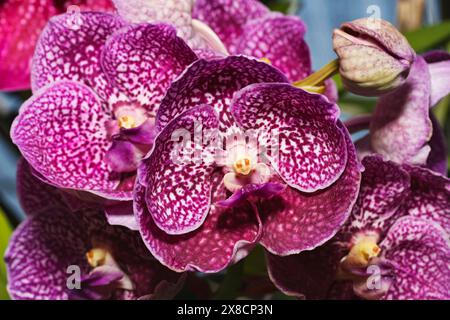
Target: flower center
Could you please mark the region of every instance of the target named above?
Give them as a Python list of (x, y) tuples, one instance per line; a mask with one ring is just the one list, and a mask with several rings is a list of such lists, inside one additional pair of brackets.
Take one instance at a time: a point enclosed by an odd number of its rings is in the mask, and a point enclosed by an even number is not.
[(351, 249), (348, 255), (344, 259), (341, 263), (344, 267), (366, 267), (369, 263), (370, 259), (376, 257), (380, 254), (381, 250), (377, 244), (376, 238), (372, 236), (366, 236), (359, 240)]
[(251, 172), (252, 168), (252, 164), (251, 157), (250, 157), (246, 155), (244, 156), (239, 156), (235, 161), (233, 164), (233, 168), (236, 173), (239, 174), (243, 175), (247, 175)]
[(120, 128), (129, 129), (137, 127), (137, 123), (135, 118), (133, 116), (129, 115), (123, 115), (118, 118), (118, 124)]
[(102, 248), (93, 248), (86, 253), (86, 257), (88, 262), (91, 267), (95, 268), (99, 266), (101, 266), (105, 264), (107, 259), (110, 255), (108, 251)]

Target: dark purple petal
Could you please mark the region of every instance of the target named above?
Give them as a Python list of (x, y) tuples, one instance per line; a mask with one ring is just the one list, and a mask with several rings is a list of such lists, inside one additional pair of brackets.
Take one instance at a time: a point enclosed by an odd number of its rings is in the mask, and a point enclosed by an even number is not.
[(81, 280), (91, 271), (85, 256), (95, 243), (100, 243), (107, 245), (117, 263), (128, 275), (135, 288), (127, 293), (115, 298), (120, 299), (134, 299), (154, 293), (158, 286), (163, 282), (177, 283), (182, 275), (171, 272), (160, 264), (149, 254), (137, 233), (124, 228), (108, 226), (101, 213), (95, 212), (79, 212), (73, 213), (57, 210), (44, 212), (27, 219), (17, 228), (9, 244), (5, 257), (8, 270), (8, 289), (12, 298), (17, 299), (39, 300), (48, 299), (69, 299), (67, 285), (68, 277), (75, 273), (68, 271), (68, 267), (73, 265), (80, 266)]
[(247, 200), (253, 200), (250, 198), (265, 199), (269, 199), (275, 196), (283, 191), (286, 187), (284, 184), (270, 182), (262, 184), (246, 184), (240, 189), (234, 193), (228, 198), (224, 200), (217, 202), (217, 205), (230, 208), (239, 206), (247, 202)]
[(102, 59), (102, 65), (109, 81), (132, 101), (136, 101), (147, 109), (151, 116), (155, 116), (160, 103), (167, 89), (175, 78), (189, 65), (197, 59), (196, 55), (184, 42), (181, 38), (177, 37), (175, 29), (171, 26), (163, 24), (154, 25), (150, 24), (141, 24), (130, 26), (122, 29), (109, 38), (103, 50)]
[(346, 221), (357, 198), (361, 176), (359, 164), (356, 157), (356, 152), (347, 131), (340, 122), (338, 122), (346, 137), (348, 160), (344, 173), (335, 183), (326, 189), (312, 193), (302, 193), (292, 188), (288, 188), (278, 196), (262, 203), (259, 207), (263, 224), (263, 232), (261, 243), (271, 254), (282, 255), (287, 255), (313, 249), (333, 237)]
[(191, 65), (183, 74), (179, 79), (172, 84), (162, 102), (157, 115), (157, 125), (158, 129), (162, 129), (171, 120), (181, 113), (198, 105), (205, 104), (212, 106), (217, 113), (221, 124), (220, 129), (224, 131), (230, 128), (235, 123), (229, 110), (231, 100), (235, 92), (250, 84), (264, 82), (287, 82), (287, 80), (281, 72), (267, 64), (253, 59), (242, 56), (231, 56), (224, 59), (213, 60), (211, 61), (200, 60)]
[(17, 168), (17, 190), (18, 198), (22, 208), (27, 215), (33, 215), (53, 209), (63, 209), (67, 208), (64, 198), (59, 189), (45, 183), (33, 175), (32, 169), (25, 159), (21, 158), (18, 163)]
[[(147, 158), (143, 160), (138, 170), (139, 182), (146, 187), (146, 204), (157, 226), (169, 234), (183, 234), (197, 229), (203, 222), (210, 208), (211, 186), (210, 176), (214, 169), (213, 164), (197, 158), (194, 150), (202, 151), (203, 146), (196, 143), (194, 136), (200, 128), (199, 123), (202, 130), (212, 130), (217, 129), (218, 121), (213, 109), (208, 106), (201, 106), (187, 111), (168, 124), (156, 139), (154, 148)], [(189, 147), (194, 153), (187, 155)]]
[(213, 186), (212, 204), (205, 221), (197, 230), (183, 235), (170, 235), (160, 229), (155, 223), (147, 208), (145, 201), (146, 188), (137, 182), (135, 189), (134, 207), (135, 215), (140, 227), (140, 233), (150, 252), (163, 264), (171, 269), (179, 272), (184, 271), (217, 272), (222, 270), (232, 263), (236, 262), (245, 257), (260, 237), (261, 229), (260, 221), (249, 205), (237, 208), (224, 208), (213, 204), (225, 198), (226, 190), (221, 182), (222, 174), (213, 175)]
[(236, 94), (232, 104), (232, 112), (238, 124), (245, 130), (256, 130), (262, 134), (278, 138), (279, 150), (268, 156), (273, 167), (290, 186), (304, 192), (312, 192), (328, 187), (338, 179), (344, 170), (347, 162), (347, 149), (343, 132), (338, 127), (336, 122), (339, 112), (337, 105), (330, 103), (322, 95), (312, 94), (286, 84), (256, 84), (247, 87)]
[(395, 265), (395, 276), (387, 294), (384, 299), (404, 300), (409, 299), (419, 300), (430, 299), (446, 300), (450, 299), (450, 242), (447, 233), (437, 224), (424, 220), (408, 216), (398, 220), (389, 231), (387, 236), (380, 245), (383, 251), (383, 257), (387, 259)]
[(431, 171), (429, 169), (410, 166), (404, 166), (404, 169), (408, 172), (411, 177), (411, 185), (409, 197), (403, 202), (402, 213), (423, 219), (430, 220), (442, 226), (446, 231), (450, 233), (450, 180), (446, 177)]
[(312, 299), (324, 299), (328, 297), (328, 293), (335, 280), (340, 261), (346, 254), (345, 248), (334, 243), (328, 243), (311, 251), (306, 251), (299, 254), (282, 257), (267, 253), (267, 263), (269, 276), (273, 283), (285, 294), (301, 298)]
[(83, 273), (88, 271), (88, 265), (84, 255), (89, 249), (86, 240), (88, 238), (87, 229), (82, 227), (81, 219), (73, 214), (59, 211), (53, 212), (43, 212), (28, 219), (18, 227), (10, 241), (5, 257), (8, 269), (8, 291), (13, 299), (41, 300), (48, 299), (68, 299), (66, 282), (69, 275), (65, 272), (69, 265), (78, 265)]
[(197, 0), (192, 13), (193, 17), (204, 22), (214, 30), (232, 54), (237, 53), (236, 49), (237, 43), (245, 31), (244, 27), (246, 23), (254, 19), (262, 17), (269, 13), (269, 9), (257, 0), (243, 0), (239, 1), (229, 0)]
[(100, 56), (107, 38), (113, 33), (125, 25), (122, 19), (116, 15), (97, 12), (81, 12), (79, 16), (81, 20), (78, 28), (70, 25), (74, 17), (70, 14), (64, 14), (52, 18), (41, 35), (37, 45), (32, 65), (32, 88), (34, 92), (58, 80), (71, 80), (81, 82), (92, 88), (104, 99), (110, 96), (111, 90), (100, 65)]
[(303, 79), (311, 73), (311, 59), (309, 49), (303, 38), (306, 30), (304, 23), (298, 17), (290, 16), (286, 16), (276, 13), (266, 15), (262, 18), (253, 20), (243, 27), (243, 34), (236, 43), (236, 54), (243, 54), (260, 58), (265, 58), (269, 60), (271, 64), (283, 72), (291, 82)]
[(95, 93), (86, 86), (71, 82), (60, 82), (34, 96), (21, 107), (19, 115), (15, 120), (11, 129), (11, 136), (14, 142), (19, 148), (22, 154), (32, 167), (47, 179), (59, 187), (92, 191), (114, 190), (119, 184), (118, 175), (112, 172), (105, 162), (105, 155), (110, 145), (107, 138), (106, 127), (107, 117), (103, 111), (101, 102)]
[(405, 84), (393, 92), (382, 96), (379, 100), (374, 113), (370, 129), (371, 139), (371, 144), (374, 151), (384, 156), (385, 160), (391, 160), (400, 163), (418, 164), (420, 165), (425, 163), (431, 148), (427, 144), (432, 135), (432, 125), (429, 117), (430, 97), (430, 75), (428, 71), (428, 67), (424, 59), (418, 56), (412, 67), (408, 78)]

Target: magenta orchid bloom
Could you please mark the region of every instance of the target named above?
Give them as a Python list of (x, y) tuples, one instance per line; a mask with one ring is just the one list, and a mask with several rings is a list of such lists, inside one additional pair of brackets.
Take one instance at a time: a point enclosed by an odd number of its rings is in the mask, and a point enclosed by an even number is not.
[(174, 28), (168, 25), (128, 24), (117, 16), (104, 13), (80, 13), (81, 23), (77, 30), (67, 27), (68, 14), (52, 18), (40, 38), (33, 61), (32, 72), (32, 86), (34, 94), (21, 108), (11, 130), (11, 137), (36, 172), (47, 182), (57, 187), (91, 192), (109, 199), (131, 199), (135, 173), (139, 160), (150, 150), (157, 131), (154, 125), (156, 112), (167, 88), (171, 83), (186, 67), (197, 59), (195, 53), (177, 36)]
[(450, 299), (450, 243), (449, 239), (450, 225), (450, 180), (425, 168), (406, 165), (402, 166), (389, 161), (383, 161), (380, 156), (369, 156), (362, 161), (365, 168), (361, 184), (361, 190), (357, 201), (347, 222), (334, 238), (312, 251), (286, 257), (268, 256), (268, 265), (270, 277), (280, 290), (290, 295), (308, 299), (322, 299), (326, 298), (343, 299), (361, 298), (368, 299)]
[[(195, 270), (206, 272), (216, 272), (241, 259), (259, 242), (272, 253), (282, 255), (292, 254), (313, 248), (332, 237), (344, 223), (356, 198), (359, 186), (360, 170), (354, 149), (347, 132), (338, 119), (338, 107), (323, 96), (292, 87), (282, 73), (264, 62), (241, 56), (231, 56), (211, 61), (200, 60), (191, 65), (169, 89), (158, 111), (156, 126), (163, 129), (156, 139), (153, 150), (139, 167), (134, 196), (134, 212), (143, 239), (149, 249), (163, 264), (176, 271)], [(266, 132), (279, 136), (280, 146), (279, 158), (272, 153), (262, 156), (253, 143), (243, 148), (240, 143), (228, 143), (224, 154), (211, 161), (207, 161), (217, 139), (243, 132), (255, 132), (269, 145)], [(179, 141), (173, 137), (181, 132), (194, 136), (199, 122), (203, 132), (211, 132), (205, 138), (211, 145), (189, 145), (188, 149), (207, 155), (203, 161), (180, 162), (173, 158)]]
[(0, 45), (0, 81), (0, 90), (24, 90), (30, 88), (30, 76), (31, 60), (40, 34), (46, 24), (51, 17), (68, 11), (72, 8), (83, 11), (91, 10), (96, 11), (113, 11), (113, 6), (111, 0), (75, 0), (69, 1), (39, 0), (35, 1), (29, 0), (8, 0), (0, 2), (0, 32), (1, 36)]
[(435, 51), (416, 57), (405, 83), (396, 90), (383, 96), (379, 100), (374, 113), (366, 124), (370, 127), (370, 135), (356, 143), (361, 157), (373, 153), (382, 154), (386, 159), (401, 163), (424, 166), (442, 174), (447, 174), (447, 150), (445, 140), (439, 124), (430, 110), (435, 105), (450, 92), (449, 78), (450, 70), (450, 54), (440, 51)]
[[(173, 297), (181, 288), (185, 275), (168, 270), (158, 262), (149, 254), (138, 233), (122, 227), (109, 226), (99, 210), (91, 210), (72, 211), (64, 201), (60, 190), (37, 180), (28, 164), (22, 160), (18, 168), (18, 191), (21, 202), (29, 216), (15, 231), (5, 255), (8, 271), (8, 290), (12, 298), (37, 300), (50, 299), (156, 299)], [(79, 270), (73, 281), (69, 277)]]

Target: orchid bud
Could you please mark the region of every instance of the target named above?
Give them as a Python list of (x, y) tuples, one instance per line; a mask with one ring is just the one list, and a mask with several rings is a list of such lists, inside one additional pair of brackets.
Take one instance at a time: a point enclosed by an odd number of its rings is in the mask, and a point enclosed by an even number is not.
[(377, 96), (386, 93), (395, 89), (404, 83), (409, 73), (412, 64), (415, 58), (415, 53), (404, 36), (391, 24), (385, 20), (369, 18), (364, 18), (345, 23), (333, 32), (333, 48), (339, 58), (339, 70), (345, 86), (348, 90), (356, 94), (367, 96)]

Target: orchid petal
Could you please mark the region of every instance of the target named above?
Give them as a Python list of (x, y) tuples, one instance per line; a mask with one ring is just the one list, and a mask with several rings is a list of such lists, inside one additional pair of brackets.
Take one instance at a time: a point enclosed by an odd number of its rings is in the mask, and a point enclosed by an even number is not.
[(103, 50), (102, 59), (102, 65), (109, 81), (132, 101), (136, 101), (147, 109), (150, 115), (154, 117), (165, 92), (175, 78), (189, 65), (197, 59), (195, 54), (176, 34), (175, 29), (171, 26), (163, 24), (154, 25), (148, 24), (137, 24), (122, 29), (109, 38)]
[(346, 129), (339, 123), (340, 130), (345, 130), (343, 133), (346, 138), (348, 157), (347, 165), (343, 174), (335, 183), (326, 189), (312, 193), (303, 193), (288, 187), (284, 192), (268, 201), (262, 202), (259, 208), (264, 228), (261, 243), (271, 254), (282, 255), (289, 255), (312, 249), (322, 244), (334, 236), (343, 225), (349, 216), (358, 194), (361, 176), (359, 163), (356, 158), (356, 152)]
[[(214, 169), (213, 164), (194, 158), (197, 154), (188, 154), (188, 149), (195, 150), (204, 147), (197, 145), (194, 136), (198, 129), (197, 124), (201, 123), (203, 130), (217, 129), (218, 121), (212, 108), (208, 106), (201, 106), (187, 111), (168, 124), (156, 139), (153, 150), (146, 159), (144, 159), (138, 170), (139, 181), (146, 186), (146, 203), (156, 225), (168, 234), (183, 234), (197, 229), (204, 221), (209, 211), (211, 190), (210, 176)], [(183, 139), (183, 147), (179, 141), (180, 137)], [(177, 137), (178, 132), (183, 135)]]
[(106, 124), (108, 118), (103, 111), (102, 104), (96, 94), (89, 88), (81, 84), (70, 82), (60, 82), (49, 87), (36, 94), (21, 107), (19, 115), (15, 120), (11, 129), (11, 137), (31, 166), (53, 184), (60, 187), (90, 191), (114, 190), (119, 184), (118, 175), (109, 169), (105, 161), (105, 156), (110, 144), (107, 139)]
[(111, 93), (111, 89), (101, 68), (100, 61), (101, 53), (108, 37), (116, 31), (125, 25), (124, 21), (112, 14), (96, 12), (79, 12), (80, 24), (72, 28), (70, 22), (73, 18), (71, 14), (64, 14), (52, 18), (42, 33), (38, 42), (32, 65), (32, 88), (34, 92), (58, 80), (69, 80), (81, 82), (94, 89), (94, 91), (104, 99), (108, 98)]
[(181, 113), (198, 105), (205, 104), (212, 106), (215, 110), (219, 117), (221, 130), (226, 131), (235, 123), (229, 109), (231, 100), (235, 92), (250, 84), (265, 82), (288, 82), (283, 74), (276, 69), (263, 62), (242, 56), (231, 56), (224, 59), (207, 61), (203, 60), (199, 60), (186, 69), (179, 79), (173, 82), (161, 104), (160, 108), (158, 112), (156, 124), (158, 129), (162, 129), (171, 120)]
[(175, 271), (186, 271), (217, 272), (225, 268), (232, 263), (236, 262), (245, 257), (260, 237), (261, 227), (260, 222), (251, 207), (247, 206), (236, 208), (223, 208), (213, 204), (226, 198), (226, 190), (221, 182), (222, 174), (215, 174), (212, 178), (213, 182), (212, 203), (209, 213), (201, 227), (194, 231), (183, 235), (170, 235), (160, 229), (155, 223), (147, 208), (145, 201), (145, 187), (137, 183), (135, 188), (134, 211), (140, 227), (140, 233), (149, 250), (162, 264)]
[(383, 257), (389, 260), (396, 266), (394, 280), (390, 287), (388, 292), (384, 298), (389, 300), (393, 299), (400, 300), (415, 299), (413, 300), (436, 299), (450, 299), (450, 242), (447, 234), (438, 224), (412, 217), (407, 216), (400, 219), (395, 223), (389, 231), (386, 237), (380, 245), (383, 251)]

